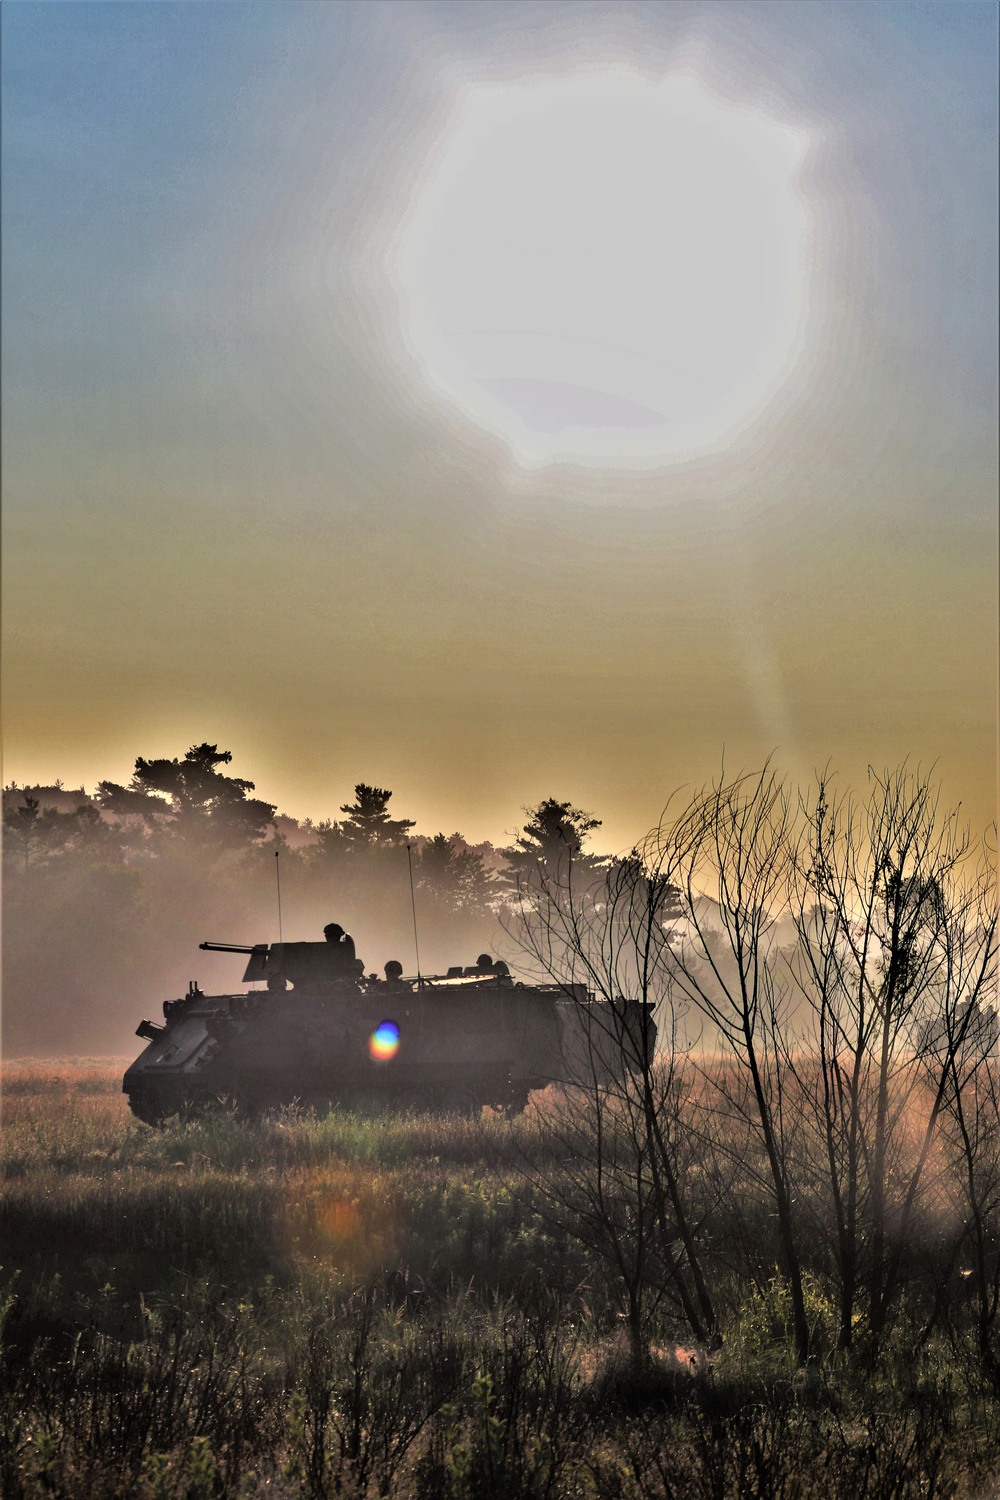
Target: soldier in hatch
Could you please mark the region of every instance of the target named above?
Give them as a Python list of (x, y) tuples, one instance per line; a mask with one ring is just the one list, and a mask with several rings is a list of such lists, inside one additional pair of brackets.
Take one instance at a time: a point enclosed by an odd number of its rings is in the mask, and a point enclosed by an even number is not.
[(331, 923), (324, 927), (324, 936), (328, 945), (335, 951), (337, 967), (347, 967), (354, 965), (356, 957), (355, 945), (352, 937), (346, 933), (340, 925), (335, 923)]

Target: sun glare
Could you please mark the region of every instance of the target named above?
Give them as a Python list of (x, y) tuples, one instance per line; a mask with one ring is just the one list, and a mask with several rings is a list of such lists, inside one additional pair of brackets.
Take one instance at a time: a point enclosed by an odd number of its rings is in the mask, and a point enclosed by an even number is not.
[(719, 449), (749, 427), (788, 378), (801, 349), (806, 301), (808, 210), (796, 181), (809, 138), (805, 132), (718, 97), (693, 76), (677, 74), (654, 83), (625, 73), (472, 89), (426, 168), (396, 242), (393, 259), (405, 335), (412, 355), (429, 383), (477, 424), (504, 437), (527, 464), (567, 459), (597, 464), (650, 466)]

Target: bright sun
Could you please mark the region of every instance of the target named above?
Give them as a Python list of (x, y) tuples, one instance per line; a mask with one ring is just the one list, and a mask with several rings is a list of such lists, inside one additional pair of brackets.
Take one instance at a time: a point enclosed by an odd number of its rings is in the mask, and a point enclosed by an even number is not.
[(789, 376), (802, 349), (810, 214), (796, 182), (809, 137), (756, 111), (718, 98), (694, 77), (681, 73), (653, 83), (626, 72), (472, 89), (427, 167), (395, 244), (394, 267), (407, 343), (427, 379), (476, 423), (505, 437), (523, 462), (573, 461), (650, 466), (719, 449), (753, 423)]

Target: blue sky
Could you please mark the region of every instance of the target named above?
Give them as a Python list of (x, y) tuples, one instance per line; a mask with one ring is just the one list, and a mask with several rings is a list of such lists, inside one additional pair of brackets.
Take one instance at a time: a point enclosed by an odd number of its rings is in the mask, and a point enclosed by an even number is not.
[[(390, 785), (430, 824), (499, 836), (525, 801), (563, 794), (600, 813), (622, 843), (640, 834), (674, 784), (710, 774), (726, 744), (747, 764), (776, 748), (796, 774), (832, 757), (857, 776), (871, 760), (938, 759), (948, 788), (988, 816), (996, 786), (996, 8), (991, 4), (485, 4), (160, 4), (12, 3), (2, 7), (6, 748), (8, 779), (120, 777), (136, 754), (179, 753), (195, 738), (226, 741), (265, 793), (297, 813), (329, 814), (359, 777)], [(702, 463), (640, 474), (525, 470), (504, 446), (434, 400), (404, 344), (384, 265), (393, 229), (416, 198), (463, 89), (630, 62), (663, 71), (693, 57), (719, 94), (805, 125), (814, 143), (805, 185), (815, 226), (816, 337), (810, 370), (752, 440)]]

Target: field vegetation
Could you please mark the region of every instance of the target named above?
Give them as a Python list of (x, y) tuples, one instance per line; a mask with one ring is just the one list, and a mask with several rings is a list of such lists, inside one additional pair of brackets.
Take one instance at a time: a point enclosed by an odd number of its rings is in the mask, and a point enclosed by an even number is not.
[[(630, 855), (600, 860), (580, 848), (594, 820), (550, 798), (507, 854), (504, 894), (490, 899), (524, 976), (556, 981), (577, 1022), (562, 1042), (563, 1083), (535, 1092), (524, 1115), (313, 1113), (294, 1106), (249, 1119), (234, 1103), (151, 1130), (129, 1116), (119, 1090), (124, 1062), (9, 1063), (4, 1074), (0, 1407), (0, 1489), (13, 1499), (47, 1495), (176, 1500), (231, 1496), (503, 1500), (834, 1500), (983, 1499), (1000, 1493), (1000, 1141), (995, 838), (976, 843), (920, 775), (887, 772), (858, 797), (824, 779), (798, 797), (767, 766), (758, 776), (722, 778), (675, 808)], [(187, 779), (219, 777), (193, 753), (164, 765), (183, 824)], [(55, 880), (69, 853), (36, 863), (25, 839), (18, 892), (40, 872)], [(149, 859), (166, 870), (179, 829), (150, 831)], [(380, 846), (340, 854), (370, 875)], [(125, 819), (142, 786), (107, 793)], [(41, 813), (24, 802), (23, 835), (34, 840)], [(361, 826), (363, 786), (344, 827)]]
[[(280, 1114), (252, 1123), (228, 1112), (151, 1131), (127, 1115), (117, 1064), (11, 1064), (4, 1075), (3, 1358), (0, 1391), (0, 1488), (5, 1496), (200, 1497), (205, 1496), (594, 1497), (989, 1496), (1000, 1481), (1000, 1401), (995, 1362), (983, 1357), (973, 1286), (975, 1238), (962, 1215), (960, 1186), (942, 1155), (910, 1228), (901, 1293), (884, 1337), (842, 1348), (830, 1207), (817, 1184), (799, 1254), (810, 1354), (801, 1361), (779, 1227), (749, 1161), (750, 1134), (715, 1111), (734, 1080), (694, 1058), (672, 1076), (685, 1150), (685, 1195), (714, 1323), (702, 1342), (694, 1340), (660, 1239), (611, 1169), (595, 1195), (598, 1146), (579, 1098), (547, 1090), (521, 1119)], [(641, 1288), (641, 1349), (629, 1333), (637, 1285)], [(603, 1147), (613, 1158), (616, 1111), (607, 1110)], [(636, 1249), (649, 1251), (637, 1277)]]

